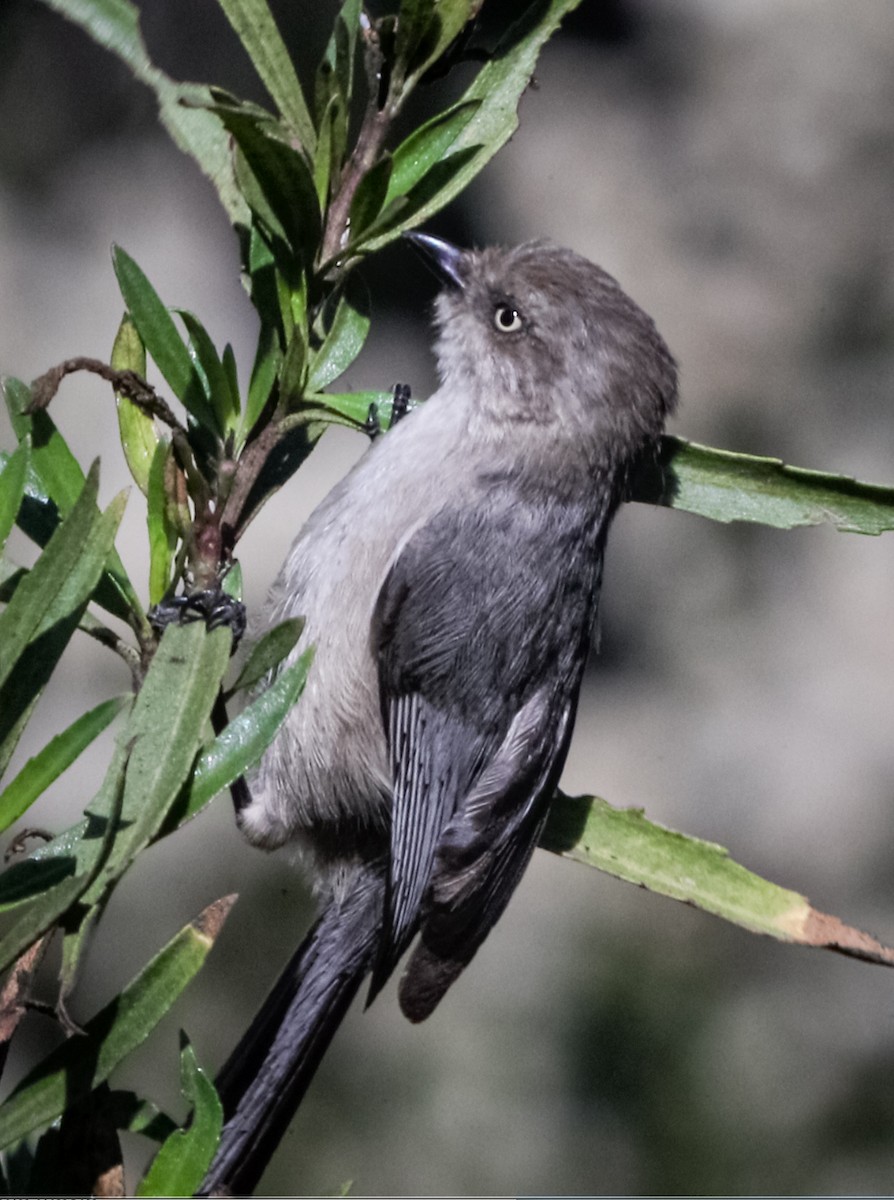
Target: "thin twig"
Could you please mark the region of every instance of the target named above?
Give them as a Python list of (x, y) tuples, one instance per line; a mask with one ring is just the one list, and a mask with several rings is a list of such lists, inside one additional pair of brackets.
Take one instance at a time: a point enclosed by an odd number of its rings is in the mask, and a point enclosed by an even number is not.
[(47, 409), (65, 376), (80, 371), (87, 371), (98, 375), (112, 384), (116, 392), (130, 400), (142, 411), (150, 416), (156, 417), (171, 429), (185, 433), (185, 429), (168, 405), (145, 380), (132, 370), (116, 370), (101, 360), (85, 356), (79, 356), (67, 360), (47, 371), (31, 384), (32, 400), (25, 410), (29, 414)]
[(142, 680), (143, 666), (139, 652), (110, 628), (102, 623), (89, 612), (84, 612), (78, 625), (81, 631), (108, 648), (121, 657), (128, 667), (131, 673), (135, 690), (139, 687)]

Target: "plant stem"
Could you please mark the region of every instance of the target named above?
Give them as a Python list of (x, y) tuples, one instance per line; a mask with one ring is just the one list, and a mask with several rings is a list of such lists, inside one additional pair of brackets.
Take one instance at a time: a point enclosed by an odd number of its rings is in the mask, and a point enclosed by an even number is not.
[(321, 268), (336, 261), (349, 233), (350, 211), (356, 191), (367, 172), (374, 166), (380, 155), (392, 122), (396, 114), (395, 93), (392, 79), (385, 102), (379, 107), (379, 91), (384, 60), (379, 34), (374, 24), (363, 30), (364, 46), (364, 59), (367, 81), (367, 104), (355, 147), (341, 174), (336, 192), (329, 207), (321, 250)]

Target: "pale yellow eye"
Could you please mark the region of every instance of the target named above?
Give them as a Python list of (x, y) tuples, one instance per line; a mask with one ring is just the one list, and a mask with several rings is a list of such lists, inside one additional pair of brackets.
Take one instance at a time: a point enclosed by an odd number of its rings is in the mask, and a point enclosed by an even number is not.
[(510, 333), (518, 331), (523, 327), (522, 317), (516, 308), (508, 304), (499, 304), (494, 311), (494, 326), (500, 333)]

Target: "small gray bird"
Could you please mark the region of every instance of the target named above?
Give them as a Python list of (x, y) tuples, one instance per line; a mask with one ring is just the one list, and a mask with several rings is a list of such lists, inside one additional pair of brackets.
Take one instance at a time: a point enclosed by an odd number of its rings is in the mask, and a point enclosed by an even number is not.
[(228, 1123), (203, 1191), (245, 1191), (254, 1186), (355, 993), (368, 973), (373, 998), (416, 938), (399, 990), (401, 1008), (412, 1022), (426, 1018), (471, 959), (508, 903), (538, 841), (566, 756), (596, 617), (606, 535), (635, 463), (654, 448), (676, 403), (676, 364), (651, 320), (603, 270), (570, 251), (540, 240), (511, 249), (461, 250), (433, 236), (411, 234), (448, 284), (436, 304), (439, 389), (370, 449), (316, 510), (294, 543), (274, 586), (266, 621), (305, 616), (304, 642), (317, 648), (307, 687), (249, 782), (251, 797), (237, 817), (249, 840), (268, 849), (291, 843), (306, 852), (322, 913), (218, 1079)]

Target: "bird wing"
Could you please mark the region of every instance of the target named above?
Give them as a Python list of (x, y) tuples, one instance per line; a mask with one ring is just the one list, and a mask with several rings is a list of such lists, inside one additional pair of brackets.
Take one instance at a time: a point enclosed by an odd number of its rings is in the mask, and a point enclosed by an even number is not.
[(400, 993), (404, 1011), (415, 1020), (428, 1014), (477, 949), (504, 908), (531, 855), (565, 758), (596, 604), (601, 553), (582, 516), (571, 521), (566, 510), (532, 513), (509, 501), (496, 512), (493, 505), (444, 512), (413, 535), (392, 566), (379, 597), (373, 623), (373, 644), (378, 663), (382, 712), (389, 749), (393, 788), (391, 847), (382, 939), (370, 995), (380, 989), (418, 929), (423, 934)]

